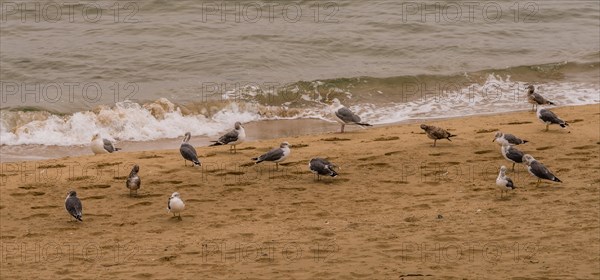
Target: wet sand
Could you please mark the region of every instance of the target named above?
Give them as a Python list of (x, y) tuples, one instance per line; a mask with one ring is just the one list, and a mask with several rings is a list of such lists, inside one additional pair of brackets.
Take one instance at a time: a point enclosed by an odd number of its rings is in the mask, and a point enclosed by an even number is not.
[[(143, 151), (2, 164), (0, 176), (1, 274), (3, 279), (240, 279), (546, 279), (597, 279), (600, 275), (600, 194), (599, 189), (600, 105), (551, 109), (571, 124), (571, 133), (553, 125), (547, 133), (531, 111), (491, 116), (480, 116), (427, 122), (448, 129), (457, 136), (450, 142), (443, 140), (434, 148), (417, 124), (397, 125), (339, 133), (336, 126), (328, 133), (247, 142), (239, 146), (238, 154), (228, 154), (228, 147), (197, 147), (203, 167), (185, 167), (178, 150)], [(544, 163), (564, 183), (544, 182), (538, 188), (535, 180), (520, 164), (513, 173), (492, 139), (496, 130), (515, 134), (531, 142), (517, 147)], [(287, 140), (292, 146), (292, 155), (277, 171), (271, 163), (253, 164), (250, 158), (261, 154)], [(318, 156), (326, 157), (340, 166), (339, 177), (316, 180), (307, 169), (308, 159)], [(84, 207), (83, 223), (72, 222), (64, 209), (64, 199), (69, 189), (77, 190)], [(518, 189), (502, 200), (495, 184), (498, 168), (505, 164)], [(124, 183), (133, 163), (139, 164), (142, 186), (137, 197), (129, 197)], [(187, 205), (180, 221), (167, 212), (167, 197), (177, 190)]]

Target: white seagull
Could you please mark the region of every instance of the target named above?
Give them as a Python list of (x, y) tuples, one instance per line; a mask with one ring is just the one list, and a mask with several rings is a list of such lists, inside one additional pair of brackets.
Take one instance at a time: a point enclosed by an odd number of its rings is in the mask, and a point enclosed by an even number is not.
[(70, 191), (67, 196), (65, 202), (65, 207), (67, 211), (71, 216), (77, 220), (82, 222), (82, 206), (81, 202), (77, 196), (77, 195), (76, 191)]
[(314, 158), (309, 161), (309, 168), (312, 173), (316, 174), (317, 178), (317, 180), (320, 180), (320, 175), (334, 177), (338, 176), (338, 173), (332, 168), (336, 167), (336, 165), (331, 163), (328, 161), (324, 159), (320, 158)]
[(538, 187), (542, 179), (550, 180), (556, 182), (563, 182), (549, 171), (543, 164), (539, 162), (529, 154), (525, 154), (523, 157), (523, 161), (528, 167), (528, 172), (532, 175), (538, 178), (538, 183), (537, 181), (536, 187)]
[(182, 156), (184, 159), (184, 165), (187, 166), (187, 160), (191, 161), (193, 163), (192, 166), (201, 166), (201, 162), (198, 160), (197, 153), (195, 149), (192, 145), (187, 142), (191, 139), (191, 134), (190, 132), (186, 132), (183, 140), (180, 147), (180, 152)]
[(493, 142), (497, 142), (501, 146), (505, 144), (510, 145), (517, 145), (524, 144), (530, 141), (524, 140), (519, 138), (514, 135), (506, 133), (500, 132), (496, 132), (494, 137)]
[(181, 215), (180, 213), (184, 210), (185, 206), (185, 205), (178, 192), (174, 192), (169, 198), (168, 202), (168, 206), (167, 210), (171, 213), (173, 213), (174, 218), (176, 213), (177, 215), (178, 213), (178, 219), (181, 220)]
[(289, 147), (290, 146), (288, 142), (285, 142), (281, 143), (279, 148), (277, 148), (273, 149), (266, 153), (258, 157), (252, 158), (252, 160), (256, 161), (255, 164), (257, 164), (264, 161), (271, 161), (276, 163), (276, 171), (278, 168), (279, 162), (283, 161), (290, 155), (291, 151)]
[(244, 142), (246, 137), (245, 130), (240, 122), (235, 122), (234, 130), (230, 131), (219, 138), (215, 143), (209, 146), (230, 145), (230, 152), (236, 153), (236, 145), (240, 144)]
[(126, 186), (130, 191), (130, 196), (132, 196), (134, 191), (135, 192), (135, 196), (137, 196), (137, 191), (140, 187), (141, 181), (140, 177), (138, 175), (139, 170), (139, 166), (138, 165), (134, 165), (128, 177), (126, 182)]
[(120, 148), (116, 148), (111, 141), (108, 140), (100, 137), (99, 133), (95, 133), (92, 138), (91, 143), (91, 150), (92, 150), (94, 154), (102, 154), (113, 153), (113, 152), (121, 150)]
[(551, 111), (547, 109), (539, 107), (537, 112), (537, 116), (540, 121), (546, 125), (546, 131), (548, 131), (549, 127), (549, 125), (553, 124), (557, 124), (561, 126), (562, 128), (566, 128), (569, 124), (561, 119), (554, 113)]
[(333, 115), (337, 121), (341, 124), (341, 133), (344, 133), (344, 129), (346, 124), (350, 125), (352, 124), (362, 126), (360, 127), (367, 126), (373, 126), (370, 124), (361, 122), (361, 118), (350, 110), (342, 105), (338, 99), (334, 98), (332, 103), (331, 108)]
[(499, 174), (496, 180), (496, 184), (497, 186), (501, 191), (501, 199), (505, 190), (508, 194), (508, 191), (516, 189), (516, 187), (513, 182), (509, 177), (505, 175), (507, 169), (505, 166), (501, 166)]

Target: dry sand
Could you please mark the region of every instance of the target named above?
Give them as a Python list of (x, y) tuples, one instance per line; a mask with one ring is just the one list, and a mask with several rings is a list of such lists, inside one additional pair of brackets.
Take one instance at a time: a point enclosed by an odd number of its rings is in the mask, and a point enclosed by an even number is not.
[[(228, 147), (197, 147), (203, 163), (203, 168), (185, 167), (178, 150), (120, 153), (97, 156), (86, 156), (39, 162), (6, 163), (2, 165), (0, 199), (2, 259), (0, 272), (3, 279), (340, 279), (544, 279), (598, 279), (600, 275), (599, 219), (600, 205), (599, 183), (600, 105), (554, 108), (557, 114), (571, 123), (571, 134), (554, 125), (547, 133), (531, 111), (492, 116), (483, 116), (428, 122), (448, 129), (458, 136), (451, 142), (441, 140), (435, 148), (416, 123), (352, 131), (344, 134), (332, 133), (244, 143), (236, 155), (227, 153)], [(491, 140), (496, 129), (515, 134), (532, 142), (517, 147), (541, 161), (565, 183), (544, 182), (536, 189), (534, 180), (520, 164), (515, 172), (508, 171), (519, 188), (503, 200), (494, 183), (500, 165), (511, 166), (500, 154), (500, 147)], [(292, 143), (292, 154), (286, 164), (274, 172), (272, 162), (253, 165), (250, 159), (285, 141)], [(307, 169), (308, 160), (316, 156), (327, 157), (340, 166), (340, 177), (316, 181)], [(69, 189), (77, 190), (84, 207), (83, 223), (72, 222), (62, 205)], [(142, 184), (138, 197), (129, 197), (124, 181), (133, 163), (139, 164)], [(174, 191), (179, 191), (186, 205), (181, 222), (166, 212), (167, 198)]]

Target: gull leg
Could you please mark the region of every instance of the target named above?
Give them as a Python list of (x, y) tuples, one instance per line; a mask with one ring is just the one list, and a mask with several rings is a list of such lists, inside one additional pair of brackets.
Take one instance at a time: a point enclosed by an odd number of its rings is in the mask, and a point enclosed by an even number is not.
[(434, 139), (434, 142), (433, 147), (436, 147), (436, 143), (437, 139)]
[(233, 146), (234, 150), (234, 154), (238, 153), (237, 152), (237, 150), (236, 145)]
[(179, 212), (178, 219), (180, 222), (182, 220), (181, 215)]
[(345, 124), (342, 124), (341, 127), (341, 133), (344, 133)]
[(514, 170), (515, 166), (515, 162), (513, 162), (512, 169), (513, 172), (515, 169)]
[(278, 170), (278, 165), (280, 164), (276, 163), (276, 170)]
[(546, 130), (544, 131), (548, 131), (549, 130), (549, 126), (550, 125), (546, 124)]
[(542, 179), (538, 179), (538, 181), (536, 185), (536, 187), (539, 187), (541, 180)]

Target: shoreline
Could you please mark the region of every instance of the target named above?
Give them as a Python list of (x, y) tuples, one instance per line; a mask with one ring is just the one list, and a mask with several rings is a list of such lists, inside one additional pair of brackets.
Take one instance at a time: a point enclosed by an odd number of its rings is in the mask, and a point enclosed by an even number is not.
[[(287, 119), (254, 121), (244, 124), (247, 136), (246, 143), (250, 143), (279, 138), (288, 137), (308, 136), (327, 133), (334, 133), (339, 131), (339, 124), (333, 120), (329, 121), (310, 118), (308, 119)], [(0, 163), (9, 163), (29, 161), (55, 160), (65, 157), (77, 157), (93, 155), (88, 145), (59, 146), (31, 145), (17, 145), (13, 146), (5, 145), (0, 147), (1, 158)], [(116, 146), (123, 149), (118, 153), (168, 150), (178, 149), (182, 138), (163, 139), (148, 141), (116, 141)], [(482, 114), (478, 113), (463, 116), (432, 118), (417, 118), (385, 124), (374, 125), (373, 128), (377, 128), (412, 124), (419, 122), (433, 122), (481, 116), (502, 115), (524, 112), (528, 110), (518, 110), (509, 112), (495, 112)], [(216, 140), (219, 136), (212, 137), (192, 135), (191, 143), (197, 148), (208, 148), (212, 140)], [(594, 105), (581, 105), (557, 106), (550, 108), (567, 108)], [(363, 130), (356, 126), (346, 126), (348, 131)], [(32, 154), (36, 156), (22, 156), (23, 153)]]
[[(600, 274), (599, 244), (597, 237), (600, 233), (600, 180), (596, 171), (600, 168), (600, 104), (552, 109), (556, 114), (571, 123), (570, 133), (553, 125), (547, 133), (532, 111), (490, 116), (477, 116), (426, 122), (447, 129), (458, 136), (449, 141), (439, 141), (436, 148), (416, 124), (357, 129), (343, 134), (333, 132), (256, 141), (239, 145), (237, 154), (229, 154), (227, 146), (197, 148), (203, 167), (185, 167), (177, 149), (74, 157), (54, 160), (1, 164), (0, 181), (0, 240), (6, 253), (0, 271), (7, 278), (54, 278), (57, 273), (70, 278), (84, 278), (92, 273), (103, 278), (170, 278), (213, 277), (234, 278), (251, 274), (258, 279), (271, 279), (276, 277), (324, 279), (359, 278), (393, 279), (411, 274), (429, 275), (437, 279), (515, 277), (526, 279), (565, 276), (590, 279)], [(496, 129), (531, 141), (517, 148), (532, 155), (550, 169), (563, 183), (544, 181), (536, 188), (536, 181), (520, 163), (513, 172), (492, 139)], [(290, 141), (292, 154), (276, 171), (269, 161), (256, 165), (249, 159), (276, 147), (282, 141)], [(308, 159), (319, 156), (339, 165), (339, 177), (316, 180), (307, 168)], [(70, 222), (63, 205), (66, 191), (75, 189), (84, 206), (83, 223)], [(506, 165), (517, 189), (501, 200), (495, 181), (499, 165)], [(133, 164), (139, 164), (142, 186), (137, 197), (131, 197), (123, 184)], [(166, 212), (167, 197), (177, 190), (186, 204), (181, 222)], [(40, 270), (28, 269), (27, 261), (37, 258)]]

